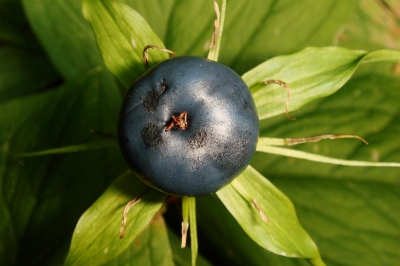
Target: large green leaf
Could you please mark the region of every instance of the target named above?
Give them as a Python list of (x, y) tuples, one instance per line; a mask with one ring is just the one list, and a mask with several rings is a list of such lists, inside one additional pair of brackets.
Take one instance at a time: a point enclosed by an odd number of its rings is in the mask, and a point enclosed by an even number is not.
[(250, 166), (244, 172), (229, 185), (217, 192), (218, 196), (246, 233), (257, 243), (266, 249), (277, 254), (285, 256), (319, 260), (317, 247), (301, 226), (297, 219), (294, 208), (290, 200), (272, 184)]
[[(204, 254), (211, 254), (210, 261), (215, 265), (252, 265), (256, 266), (271, 265), (309, 265), (306, 260), (284, 257), (270, 252), (266, 250), (251, 239), (234, 218), (216, 195), (199, 198), (197, 200), (198, 218), (200, 222), (198, 224), (200, 239), (200, 251)], [(211, 256), (218, 250), (218, 256)], [(212, 222), (203, 222), (201, 221), (214, 221)], [(206, 245), (202, 243), (207, 243)]]
[[(93, 205), (88, 209), (80, 219), (75, 229), (71, 244), (70, 250), (66, 260), (65, 265), (102, 265), (115, 259), (129, 247), (135, 239), (151, 221), (156, 213), (161, 209), (165, 195), (147, 186), (132, 172), (123, 175), (115, 181)], [(141, 201), (131, 207), (127, 217), (127, 230), (123, 239), (119, 239), (119, 231), (121, 224), (121, 218), (126, 204), (136, 197), (140, 197)], [(156, 260), (159, 259), (158, 253), (150, 255)]]
[[(399, 213), (393, 210), (398, 208), (400, 200), (398, 196), (400, 187), (399, 170), (390, 168), (348, 167), (329, 165), (272, 155), (256, 154), (252, 164), (293, 200), (301, 222), (316, 242), (325, 261), (330, 265), (397, 265), (400, 261), (396, 249), (400, 244), (398, 236), (400, 235)], [(336, 158), (380, 162), (400, 162), (399, 144), (400, 128), (400, 112), (398, 101), (400, 94), (397, 88), (400, 81), (397, 76), (376, 74), (374, 69), (368, 71), (364, 69), (365, 73), (351, 80), (338, 92), (327, 98), (308, 105), (300, 109), (302, 115), (294, 122), (282, 117), (265, 120), (262, 131), (262, 135), (286, 137), (296, 137), (318, 135), (322, 133), (354, 133), (362, 136), (370, 142), (368, 146), (359, 141), (349, 140), (322, 141), (317, 143), (299, 145), (296, 149)]]
[(26, 0), (22, 0), (24, 8), (31, 26), (54, 64), (66, 80), (74, 80), (84, 74), (91, 69), (103, 64), (90, 28), (83, 16), (81, 10), (81, 1), (77, 0), (70, 1), (56, 0), (40, 0), (34, 1)]
[[(143, 51), (146, 46), (153, 45), (164, 48), (163, 44), (148, 25), (147, 23), (135, 10), (124, 4), (112, 1), (84, 0), (82, 3), (85, 17), (90, 23), (96, 36), (97, 42), (104, 61), (106, 65), (115, 76), (128, 88), (135, 80), (139, 76), (146, 70), (143, 61)], [(150, 62), (158, 62), (168, 58), (167, 54), (160, 51), (151, 51)]]
[(279, 56), (267, 61), (246, 73), (242, 77), (251, 90), (256, 104), (260, 120), (268, 118), (285, 112), (284, 104), (286, 97), (286, 91), (282, 88), (275, 85), (265, 85), (264, 81), (272, 79), (282, 80), (291, 87), (291, 100), (289, 106), (289, 110), (295, 110), (313, 100), (332, 94), (342, 87), (351, 77), (361, 62), (390, 61), (395, 61), (400, 62), (400, 51), (394, 51), (384, 50), (372, 52), (368, 54), (364, 51), (358, 51), (335, 47), (327, 47), (325, 48), (307, 48), (301, 51), (291, 55)]
[(120, 2), (126, 3), (138, 12), (144, 18), (154, 31), (161, 40), (165, 40), (170, 33), (172, 29), (169, 28), (169, 22), (171, 18), (173, 11), (178, 3), (174, 0), (162, 0), (164, 1), (157, 0), (148, 0), (144, 1), (130, 0), (124, 0)]
[(365, 181), (353, 182), (348, 180), (334, 181), (328, 179), (315, 182), (314, 178), (295, 178), (280, 181), (276, 184), (295, 201), (298, 213), (307, 231), (318, 239), (317, 243), (325, 260), (328, 265), (398, 265), (400, 260), (397, 253), (399, 231), (398, 214), (394, 212), (398, 207), (400, 187), (396, 186), (372, 183)]
[[(89, 132), (91, 128), (114, 132), (120, 101), (115, 85), (103, 71), (98, 71), (84, 77), (61, 88), (38, 95), (8, 102), (1, 105), (0, 125), (1, 139), (0, 167), (1, 209), (1, 233), (1, 264), (45, 264), (59, 256), (64, 258), (70, 237), (77, 220), (81, 214), (121, 170), (125, 168), (117, 149), (106, 149), (78, 154), (20, 158), (13, 155), (21, 153), (93, 141), (100, 138)], [(100, 104), (104, 108), (97, 108)]]

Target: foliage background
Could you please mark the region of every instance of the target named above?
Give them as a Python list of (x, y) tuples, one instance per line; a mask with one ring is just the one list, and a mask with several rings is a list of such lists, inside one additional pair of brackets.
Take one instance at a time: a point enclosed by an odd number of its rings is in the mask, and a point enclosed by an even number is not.
[[(115, 178), (125, 172), (127, 168), (117, 149), (104, 149), (70, 154), (28, 158), (15, 157), (14, 154), (97, 141), (102, 139), (88, 131), (93, 128), (105, 132), (115, 133), (119, 106), (124, 89), (103, 65), (90, 28), (82, 14), (80, 1), (44, 0), (28, 1), (0, 0), (0, 255), (0, 265), (61, 265), (68, 251), (72, 232), (80, 216), (101, 194)], [(326, 263), (330, 265), (398, 265), (400, 261), (398, 250), (400, 243), (400, 175), (398, 169), (380, 168), (355, 168), (327, 165), (271, 155), (257, 154), (251, 164), (292, 199), (301, 222), (317, 244)], [(294, 52), (308, 46), (340, 46), (371, 51), (382, 48), (400, 49), (400, 3), (394, 0), (326, 1), (311, 0), (245, 1), (231, 0), (228, 4), (220, 61), (242, 74), (266, 60), (275, 56)], [(361, 135), (370, 142), (369, 147), (349, 139), (302, 145), (299, 149), (333, 157), (363, 160), (400, 162), (399, 141), (400, 126), (399, 107), (400, 91), (399, 64), (364, 64), (340, 91), (329, 97), (313, 102), (291, 114), (298, 120), (289, 122), (284, 115), (263, 121), (261, 135), (271, 137), (302, 137), (328, 133)], [(213, 264), (244, 265), (303, 265), (306, 261), (283, 258), (264, 251), (250, 240), (215, 196), (198, 199), (198, 225), (200, 232), (200, 251)], [(168, 48), (182, 55), (206, 56), (215, 16), (210, 1), (138, 1), (125, 1), (141, 13)], [(174, 205), (170, 205), (166, 217), (171, 229), (166, 230), (163, 219), (159, 217), (144, 234), (131, 253), (125, 254), (127, 261), (142, 261), (140, 247), (158, 265), (169, 265), (168, 259), (161, 262), (155, 258), (162, 249), (167, 258), (172, 257), (177, 265), (185, 265), (185, 253), (178, 249), (173, 233), (174, 226), (181, 223)], [(162, 248), (155, 248), (162, 242)]]

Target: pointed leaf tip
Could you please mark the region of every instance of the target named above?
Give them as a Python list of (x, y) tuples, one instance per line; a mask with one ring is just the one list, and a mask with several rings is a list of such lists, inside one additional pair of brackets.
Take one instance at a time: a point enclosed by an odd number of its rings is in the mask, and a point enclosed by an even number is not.
[(391, 62), (395, 61), (400, 62), (400, 51), (386, 50), (381, 50), (368, 53), (365, 51), (355, 50), (351, 50), (339, 47), (309, 47), (293, 54), (275, 57), (263, 63), (244, 74), (242, 77), (251, 90), (258, 110), (260, 120), (281, 114), (285, 112), (281, 105), (283, 97), (281, 91), (269, 86), (263, 82), (266, 80), (281, 80), (290, 86), (292, 95), (291, 100), (291, 111), (295, 110), (316, 99), (328, 96), (334, 93), (338, 90), (347, 82), (357, 69), (360, 63), (380, 62), (384, 61)]
[(296, 216), (293, 204), (288, 198), (263, 176), (250, 166), (246, 170), (229, 185), (217, 192), (219, 198), (241, 226), (246, 233), (258, 244), (264, 248), (274, 253), (290, 257), (306, 258), (311, 259), (319, 257), (319, 253), (315, 244), (300, 224)]

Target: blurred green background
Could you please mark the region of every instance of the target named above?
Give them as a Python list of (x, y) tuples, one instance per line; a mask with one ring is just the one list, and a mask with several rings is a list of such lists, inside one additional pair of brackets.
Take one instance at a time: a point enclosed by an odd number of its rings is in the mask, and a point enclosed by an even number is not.
[[(115, 134), (119, 107), (125, 90), (103, 65), (90, 27), (83, 17), (80, 0), (0, 0), (0, 265), (62, 265), (68, 250), (73, 230), (79, 218), (115, 178), (127, 170), (118, 149), (106, 149), (69, 154), (27, 158), (16, 157), (15, 154), (98, 141), (102, 138), (90, 133), (90, 128)], [(400, 173), (399, 169), (341, 167), (264, 154), (256, 154), (251, 164), (293, 200), (301, 223), (319, 247), (322, 257), (328, 265), (400, 265)], [(327, 1), (313, 0), (253, 0), (249, 1), (229, 0), (227, 6), (227, 15), (219, 60), (241, 74), (272, 57), (297, 51), (308, 46), (340, 46), (371, 51), (383, 48), (400, 49), (400, 0)], [(298, 149), (338, 158), (374, 161), (400, 162), (400, 65), (388, 63), (362, 65), (353, 77), (340, 91), (329, 97), (313, 102), (291, 114), (298, 119), (293, 122), (282, 115), (262, 121), (261, 136), (294, 138), (325, 134), (357, 134), (370, 141), (368, 146), (353, 140), (340, 140), (301, 145)], [(306, 265), (307, 261), (283, 258), (265, 251), (251, 241), (215, 196), (198, 199), (198, 219), (200, 252), (213, 265)], [(143, 1), (124, 1), (142, 14), (167, 47), (181, 55), (207, 56), (214, 20), (212, 1), (151, 0)], [(173, 234), (180, 225), (179, 212), (173, 203), (165, 214), (169, 233), (144, 235), (143, 250), (152, 256), (158, 251), (148, 248), (158, 238), (172, 255), (176, 265), (186, 265), (188, 253), (179, 249)], [(135, 250), (125, 255), (127, 265), (146, 265), (140, 257), (141, 252)], [(161, 218), (151, 225), (161, 231), (166, 229)], [(157, 264), (168, 265), (172, 264), (166, 260)], [(123, 265), (123, 260), (112, 263)]]

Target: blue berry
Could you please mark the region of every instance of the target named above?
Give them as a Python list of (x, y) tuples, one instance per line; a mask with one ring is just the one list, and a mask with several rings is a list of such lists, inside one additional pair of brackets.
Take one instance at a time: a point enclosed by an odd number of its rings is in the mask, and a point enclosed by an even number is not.
[(255, 151), (259, 132), (259, 123), (256, 107), (250, 91), (242, 79), (233, 70), (222, 64), (207, 59), (195, 57), (177, 57), (162, 62), (150, 69), (136, 81), (130, 89), (122, 106), (118, 129), (118, 138), (121, 151), (128, 165), (137, 172), (145, 183), (168, 194), (182, 196), (202, 196), (214, 193), (227, 184), (247, 167)]

